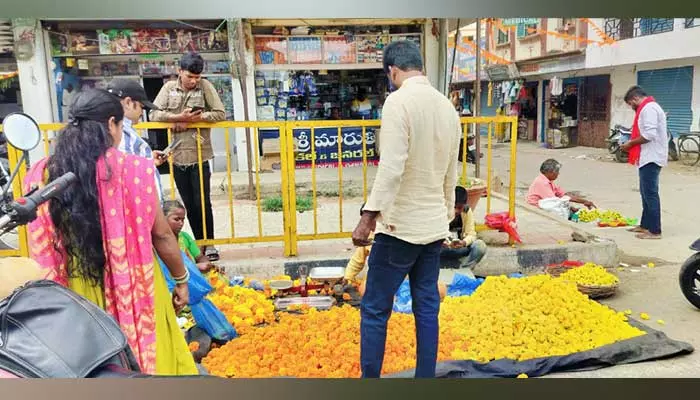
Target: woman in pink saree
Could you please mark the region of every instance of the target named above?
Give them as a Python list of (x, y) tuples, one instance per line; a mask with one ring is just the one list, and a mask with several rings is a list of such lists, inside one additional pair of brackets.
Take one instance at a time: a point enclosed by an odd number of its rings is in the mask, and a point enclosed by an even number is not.
[[(188, 301), (187, 281), (189, 277), (182, 261), (177, 241), (161, 210), (152, 178), (155, 166), (151, 160), (119, 152), (116, 147), (121, 141), (123, 112), (122, 106), (115, 97), (102, 90), (91, 90), (78, 94), (71, 109), (69, 124), (59, 132), (54, 155), (35, 163), (27, 174), (24, 190), (43, 184), (69, 171), (76, 174), (79, 181), (58, 198), (43, 205), (38, 211), (38, 218), (28, 226), (31, 256), (42, 268), (46, 277), (68, 287), (102, 307), (118, 321), (144, 373), (163, 375), (197, 375), (198, 371), (184, 338), (177, 324), (175, 310), (184, 307)], [(154, 255), (154, 248), (168, 267), (177, 284), (171, 296), (168, 291), (165, 279)]]

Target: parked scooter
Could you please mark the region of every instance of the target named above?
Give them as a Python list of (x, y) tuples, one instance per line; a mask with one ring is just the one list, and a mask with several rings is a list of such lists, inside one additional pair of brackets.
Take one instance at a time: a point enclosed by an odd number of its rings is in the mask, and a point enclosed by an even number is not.
[[(90, 378), (97, 377), (120, 378), (143, 378), (151, 376), (142, 374), (125, 337), (118, 324), (110, 315), (88, 300), (50, 280), (40, 280), (27, 283), (0, 301), (0, 378)], [(25, 195), (13, 201), (4, 196), (0, 196), (0, 236), (19, 226), (28, 224), (37, 217), (37, 208), (42, 204), (59, 195), (77, 180), (76, 176), (69, 172), (39, 189), (34, 189)], [(38, 145), (41, 135), (37, 123), (28, 115), (21, 113), (7, 115), (3, 122), (3, 128), (9, 144), (23, 152), (19, 164), (28, 161), (28, 152)], [(17, 178), (16, 168), (5, 188)]]
[[(611, 129), (611, 134), (606, 140), (610, 154), (614, 155), (617, 162), (624, 163), (628, 163), (628, 152), (622, 150), (620, 146), (631, 140), (631, 129), (618, 124)], [(667, 128), (668, 142), (668, 156), (670, 160), (677, 161), (679, 158), (676, 144), (670, 131)]]
[(690, 249), (696, 253), (687, 259), (681, 267), (679, 275), (679, 282), (683, 295), (691, 304), (700, 309), (700, 239), (691, 244)]

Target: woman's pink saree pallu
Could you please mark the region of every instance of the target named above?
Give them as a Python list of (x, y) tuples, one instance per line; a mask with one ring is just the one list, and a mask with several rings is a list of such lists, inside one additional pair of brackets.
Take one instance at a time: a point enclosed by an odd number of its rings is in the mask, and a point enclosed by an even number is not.
[[(97, 163), (97, 184), (104, 248), (107, 261), (105, 267), (104, 292), (106, 311), (113, 315), (120, 325), (144, 373), (156, 374), (156, 342), (154, 295), (154, 258), (152, 246), (151, 231), (156, 214), (157, 200), (153, 178), (154, 166), (153, 161), (110, 149)], [(69, 284), (65, 252), (56, 250), (56, 233), (48, 208), (47, 202), (38, 209), (38, 218), (28, 226), (31, 255), (46, 271), (46, 278), (65, 286)], [(43, 159), (32, 167), (26, 176), (24, 188), (25, 192), (32, 186), (43, 186), (47, 159)]]

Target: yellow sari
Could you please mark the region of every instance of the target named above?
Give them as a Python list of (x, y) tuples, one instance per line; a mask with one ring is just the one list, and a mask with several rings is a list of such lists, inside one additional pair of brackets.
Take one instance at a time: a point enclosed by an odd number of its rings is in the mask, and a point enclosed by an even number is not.
[[(158, 262), (154, 259), (154, 292), (156, 328), (156, 375), (198, 375), (199, 373), (184, 336), (178, 325), (171, 295), (168, 290), (165, 278)], [(104, 309), (106, 307), (104, 294), (102, 288), (94, 285), (82, 278), (69, 278), (69, 288)]]

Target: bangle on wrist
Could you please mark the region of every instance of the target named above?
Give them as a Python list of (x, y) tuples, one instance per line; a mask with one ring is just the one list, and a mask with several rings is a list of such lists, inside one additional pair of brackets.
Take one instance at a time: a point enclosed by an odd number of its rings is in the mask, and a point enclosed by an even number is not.
[(173, 281), (174, 280), (176, 284), (184, 284), (188, 282), (190, 277), (189, 271), (186, 271), (185, 274), (179, 277), (173, 277)]

